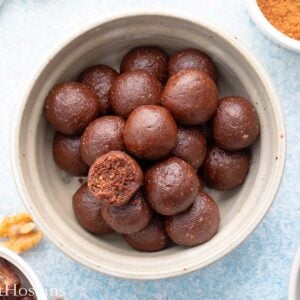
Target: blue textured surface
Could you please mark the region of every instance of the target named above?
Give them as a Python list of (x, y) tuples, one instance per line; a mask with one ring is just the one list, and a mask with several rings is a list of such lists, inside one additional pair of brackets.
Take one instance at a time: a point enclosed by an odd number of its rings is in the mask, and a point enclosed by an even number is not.
[(172, 1), (160, 0), (138, 1), (83, 1), (79, 0), (57, 1), (13, 1), (5, 0), (0, 7), (0, 105), (1, 109), (0, 122), (1, 157), (0, 166), (1, 177), (0, 184), (0, 214), (5, 215), (23, 210), (23, 206), (17, 192), (14, 182), (9, 160), (10, 151), (9, 146), (11, 124), (13, 115), (17, 108), (22, 87), (33, 74), (34, 70), (51, 49), (81, 26), (111, 15), (138, 10), (173, 12), (210, 22), (220, 26), (236, 36), (259, 59), (271, 78), (279, 95), (285, 117), (288, 135), (288, 156), (284, 178), (275, 202), (267, 216), (250, 238), (228, 256), (203, 270), (184, 276), (172, 279), (157, 281), (134, 281), (122, 280), (103, 275), (88, 270), (67, 258), (45, 238), (38, 248), (23, 255), (41, 279), (45, 287), (53, 287), (65, 290), (65, 299), (287, 299), (289, 273), (293, 258), (300, 239), (300, 186), (299, 182), (300, 166), (300, 145), (299, 141), (300, 123), (300, 55), (281, 48), (267, 39), (251, 21), (246, 9), (245, 0), (196, 0)]

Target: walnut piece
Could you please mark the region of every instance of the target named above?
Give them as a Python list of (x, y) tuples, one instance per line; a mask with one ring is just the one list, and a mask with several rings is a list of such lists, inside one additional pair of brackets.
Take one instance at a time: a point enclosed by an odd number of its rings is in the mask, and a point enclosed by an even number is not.
[(33, 222), (31, 217), (26, 213), (21, 213), (16, 215), (5, 217), (0, 224), (0, 238), (6, 238), (6, 241), (3, 242), (2, 245), (16, 252), (16, 253), (20, 253), (30, 249), (39, 243), (42, 237), (42, 232), (36, 229), (36, 225)]

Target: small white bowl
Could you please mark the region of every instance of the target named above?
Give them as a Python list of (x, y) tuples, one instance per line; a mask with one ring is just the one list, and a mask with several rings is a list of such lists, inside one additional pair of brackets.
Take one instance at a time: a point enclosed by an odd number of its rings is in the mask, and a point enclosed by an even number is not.
[(37, 300), (47, 300), (46, 294), (44, 289), (41, 283), (36, 275), (30, 267), (19, 255), (8, 249), (3, 247), (0, 247), (0, 258), (2, 258), (9, 262), (16, 269), (17, 273), (21, 280), (23, 284), (22, 287), (27, 289), (32, 288), (35, 292), (35, 293)]
[(276, 43), (285, 48), (298, 52), (300, 52), (300, 41), (299, 41), (288, 36), (281, 32), (272, 25), (266, 18), (260, 9), (258, 5), (256, 0), (248, 0), (248, 10), (250, 14), (250, 15), (254, 21), (264, 34), (266, 35)]
[(300, 249), (299, 247), (294, 260), (291, 271), (289, 283), (289, 300), (299, 300), (300, 298)]
[[(27, 87), (25, 94), (21, 100), (12, 140), (12, 163), (16, 182), (23, 200), (34, 219), (48, 237), (63, 251), (77, 261), (92, 269), (115, 276), (138, 279), (155, 279), (181, 275), (201, 268), (221, 258), (245, 240), (261, 221), (271, 205), (281, 180), (285, 161), (286, 141), (282, 115), (277, 97), (267, 76), (253, 56), (231, 35), (210, 25), (174, 16), (158, 14), (141, 14), (139, 15), (127, 15), (97, 23), (81, 30), (73, 37), (67, 40), (49, 55)], [(72, 195), (79, 186), (78, 179), (67, 177), (57, 168), (53, 160), (51, 151), (54, 132), (47, 123), (43, 114), (44, 101), (48, 92), (57, 82), (73, 79), (88, 66), (99, 63), (108, 64), (118, 68), (122, 57), (130, 49), (139, 45), (159, 45), (169, 53), (188, 47), (199, 48), (211, 55), (219, 69), (220, 77), (219, 85), (220, 95), (239, 95), (251, 99), (258, 112), (261, 124), (261, 136), (252, 149), (252, 165), (246, 181), (239, 189), (228, 192), (216, 192), (212, 195), (218, 201), (221, 213), (221, 225), (218, 234), (210, 241), (202, 245), (190, 248), (172, 247), (153, 253), (141, 253), (130, 248), (121, 237), (113, 234), (97, 237), (88, 233), (81, 228), (75, 218), (72, 209)]]

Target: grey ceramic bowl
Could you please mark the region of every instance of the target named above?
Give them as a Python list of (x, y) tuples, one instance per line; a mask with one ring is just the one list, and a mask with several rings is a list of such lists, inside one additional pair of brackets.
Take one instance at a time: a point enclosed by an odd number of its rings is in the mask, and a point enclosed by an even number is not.
[[(30, 82), (22, 99), (14, 131), (12, 145), (12, 159), (15, 178), (24, 202), (34, 219), (50, 239), (63, 251), (75, 260), (92, 269), (112, 275), (128, 278), (145, 279), (165, 278), (190, 272), (202, 268), (227, 254), (247, 238), (263, 218), (271, 205), (279, 185), (284, 167), (286, 141), (282, 115), (276, 95), (264, 71), (250, 53), (231, 35), (210, 25), (174, 16), (155, 14), (141, 14), (116, 17), (80, 30), (51, 53)], [(199, 48), (211, 55), (217, 65), (220, 75), (219, 87), (220, 95), (240, 95), (250, 99), (257, 109), (261, 123), (261, 137), (252, 149), (252, 165), (245, 184), (240, 188), (230, 192), (213, 193), (220, 206), (222, 220), (219, 232), (211, 241), (193, 248), (171, 247), (162, 251), (153, 253), (141, 253), (132, 249), (118, 236), (114, 234), (97, 237), (85, 232), (76, 221), (72, 211), (71, 198), (79, 183), (77, 178), (69, 178), (56, 167), (51, 154), (51, 145), (54, 132), (47, 123), (43, 115), (44, 100), (51, 87), (57, 82), (74, 79), (85, 67), (99, 63), (108, 64), (118, 68), (122, 57), (129, 49), (139, 45), (159, 45), (170, 54), (179, 49), (190, 47)]]
[(296, 255), (294, 259), (293, 264), (291, 270), (289, 282), (289, 295), (288, 299), (291, 300), (296, 300), (300, 299), (300, 248), (298, 248)]

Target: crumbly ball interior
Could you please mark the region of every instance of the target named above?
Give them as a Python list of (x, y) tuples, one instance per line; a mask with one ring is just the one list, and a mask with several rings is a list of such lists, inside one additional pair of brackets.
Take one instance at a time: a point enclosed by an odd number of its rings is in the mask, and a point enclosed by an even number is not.
[(97, 193), (100, 198), (107, 202), (117, 204), (122, 201), (122, 199), (132, 192), (132, 185), (136, 183), (136, 178), (134, 166), (125, 159), (118, 157), (111, 157), (107, 156), (100, 164), (98, 164), (94, 171), (92, 183), (91, 183), (90, 187), (92, 191)]

